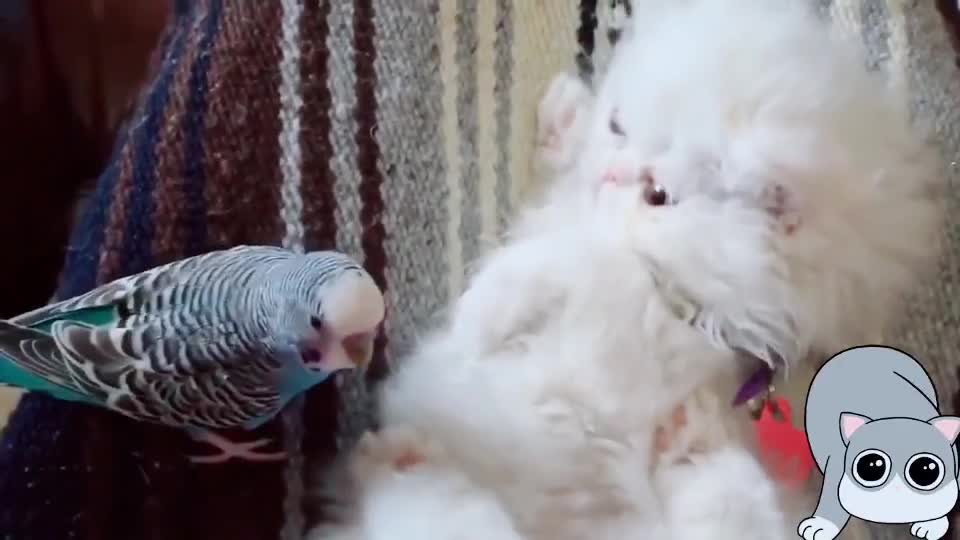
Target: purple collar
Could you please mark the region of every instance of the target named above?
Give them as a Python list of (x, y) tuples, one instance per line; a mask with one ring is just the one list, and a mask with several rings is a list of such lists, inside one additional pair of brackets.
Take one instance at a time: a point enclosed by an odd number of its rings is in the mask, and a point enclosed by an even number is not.
[[(761, 360), (753, 355), (741, 351), (739, 352), (759, 362), (759, 366), (741, 386), (735, 396), (732, 407), (738, 407), (749, 403), (755, 414), (759, 414), (761, 409), (758, 405), (765, 403), (772, 391), (772, 383), (775, 373), (768, 363)], [(690, 324), (696, 319), (700, 308), (696, 303), (679, 294), (677, 290), (659, 287), (668, 305), (674, 310), (674, 314), (681, 320)], [(654, 281), (659, 283), (658, 275), (655, 271), (653, 275)]]
[(766, 397), (770, 390), (774, 375), (774, 371), (767, 363), (763, 362), (758, 368), (741, 386), (736, 394), (732, 406), (737, 407), (762, 397)]

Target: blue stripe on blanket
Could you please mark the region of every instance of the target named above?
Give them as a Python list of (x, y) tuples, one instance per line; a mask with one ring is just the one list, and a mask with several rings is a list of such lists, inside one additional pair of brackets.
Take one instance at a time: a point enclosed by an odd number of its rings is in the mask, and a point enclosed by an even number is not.
[(189, 84), (190, 94), (187, 106), (185, 125), (185, 166), (184, 175), (186, 180), (185, 193), (189, 208), (185, 215), (188, 227), (188, 234), (185, 252), (189, 255), (195, 255), (206, 249), (207, 236), (205, 191), (206, 179), (204, 165), (206, 154), (203, 140), (209, 88), (208, 77), (213, 56), (212, 49), (220, 27), (222, 8), (222, 0), (211, 0), (200, 43), (198, 56), (191, 67)]
[(127, 208), (127, 226), (122, 253), (120, 274), (130, 274), (140, 272), (152, 266), (151, 242), (154, 231), (153, 215), (155, 208), (153, 191), (157, 178), (156, 144), (155, 140), (163, 123), (167, 105), (169, 101), (171, 84), (176, 70), (182, 59), (188, 33), (186, 28), (175, 36), (170, 54), (164, 58), (157, 78), (144, 102), (143, 123), (135, 127), (131, 135), (133, 142), (132, 185)]

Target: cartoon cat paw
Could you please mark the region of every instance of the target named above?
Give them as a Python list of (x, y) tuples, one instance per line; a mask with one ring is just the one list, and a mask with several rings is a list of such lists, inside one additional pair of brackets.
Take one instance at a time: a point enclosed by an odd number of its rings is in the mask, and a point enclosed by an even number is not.
[(584, 117), (590, 98), (590, 91), (586, 84), (575, 75), (563, 73), (554, 77), (539, 104), (537, 119), (537, 162), (550, 173), (556, 173), (570, 167), (577, 144), (576, 129)]
[(839, 534), (840, 530), (834, 523), (824, 518), (817, 516), (813, 516), (802, 521), (798, 527), (798, 535), (807, 540), (832, 540)]
[(928, 540), (937, 540), (943, 537), (946, 533), (949, 526), (949, 519), (945, 516), (937, 519), (915, 523), (911, 527), (911, 533), (916, 537)]

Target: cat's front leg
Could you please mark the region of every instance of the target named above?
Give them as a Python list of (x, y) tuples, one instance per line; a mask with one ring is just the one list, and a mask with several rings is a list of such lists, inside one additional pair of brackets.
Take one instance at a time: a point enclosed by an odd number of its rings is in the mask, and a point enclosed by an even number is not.
[(932, 520), (915, 523), (911, 526), (911, 533), (916, 537), (928, 540), (938, 540), (945, 535), (949, 527), (949, 521), (948, 517), (945, 516)]
[(563, 300), (564, 279), (571, 274), (558, 269), (564, 262), (556, 261), (559, 247), (548, 238), (536, 237), (514, 242), (496, 251), (483, 263), (454, 307), (451, 329), (456, 341), (465, 349), (487, 352), (503, 349), (513, 338), (535, 331), (544, 320), (546, 315)]
[(803, 520), (799, 525), (797, 530), (798, 534), (806, 540), (833, 540), (847, 524), (850, 516), (842, 506), (839, 500), (839, 486), (844, 472), (843, 468), (844, 464), (843, 456), (839, 456), (828, 461), (826, 465), (820, 499), (813, 516)]

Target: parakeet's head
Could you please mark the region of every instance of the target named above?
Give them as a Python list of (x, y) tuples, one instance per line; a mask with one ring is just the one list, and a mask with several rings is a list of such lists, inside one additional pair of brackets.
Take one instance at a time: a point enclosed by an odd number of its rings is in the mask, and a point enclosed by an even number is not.
[(285, 263), (273, 280), (283, 280), (283, 284), (273, 281), (282, 290), (285, 300), (279, 303), (280, 308), (275, 320), (280, 334), (290, 336), (298, 350), (304, 366), (310, 370), (329, 373), (346, 369), (363, 368), (370, 362), (373, 351), (373, 342), (385, 313), (385, 305), (382, 293), (369, 274), (353, 260), (339, 252), (312, 252)]

